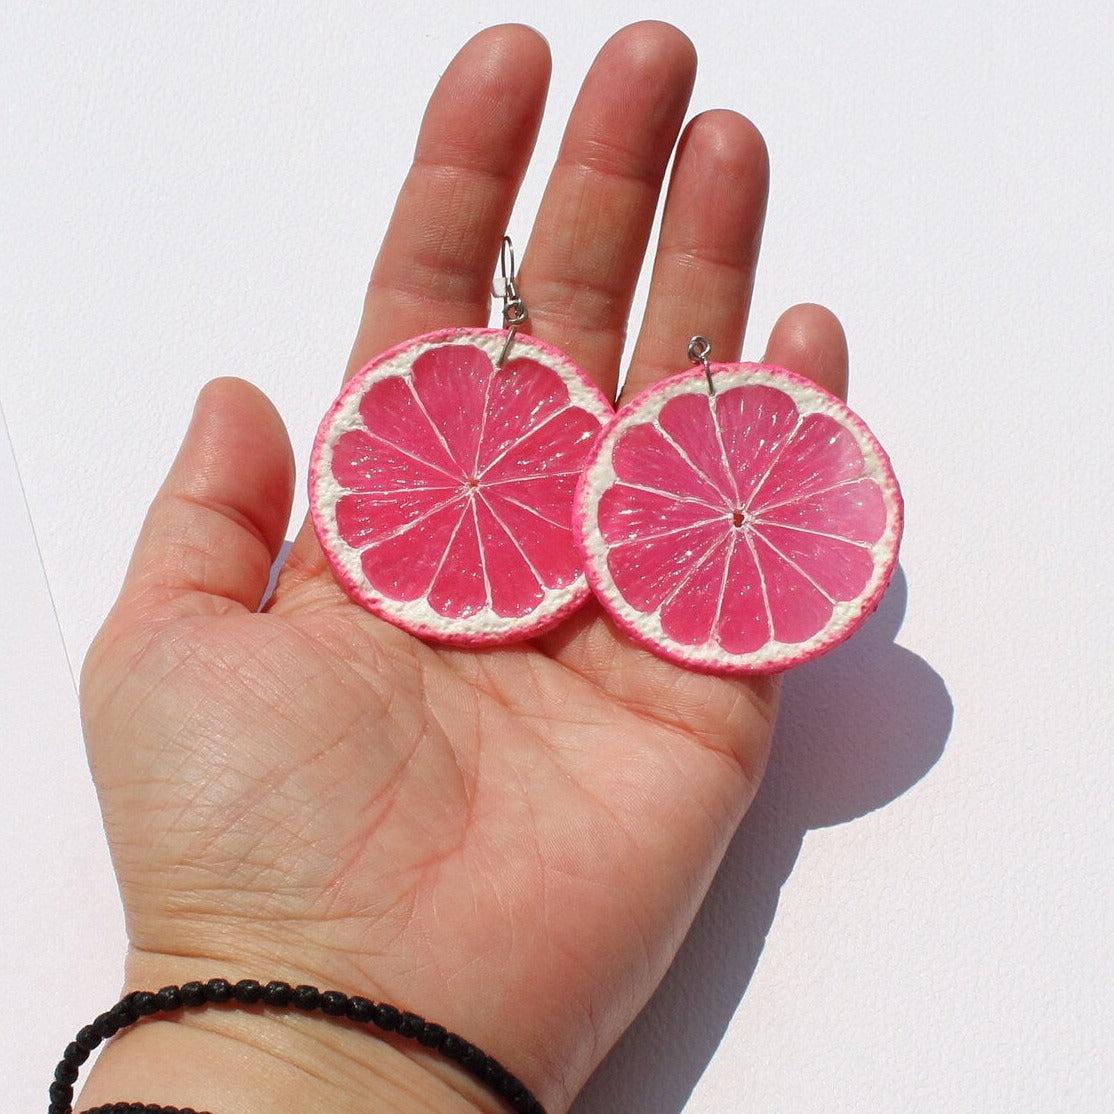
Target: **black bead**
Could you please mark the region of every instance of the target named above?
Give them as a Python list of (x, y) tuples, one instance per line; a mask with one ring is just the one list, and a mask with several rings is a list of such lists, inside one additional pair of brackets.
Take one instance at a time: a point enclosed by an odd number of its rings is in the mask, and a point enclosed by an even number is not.
[(425, 1021), (417, 1035), (417, 1039), (419, 1043), (428, 1048), (437, 1048), (446, 1034), (446, 1030), (443, 1026)]
[(374, 1004), (369, 1000), (360, 996), (353, 996), (348, 999), (346, 1010), (346, 1016), (352, 1021), (363, 1024), (371, 1022), (374, 1015)]
[(506, 1072), (498, 1062), (489, 1057), (484, 1056), (479, 1067), (479, 1073), (482, 1080), (494, 1089), (499, 1090), (501, 1084), (506, 1085)]
[(479, 1071), (482, 1064), (482, 1055), (479, 1050), (469, 1042), (461, 1038), (461, 1048), (459, 1054), (455, 1057), (456, 1061), (468, 1070), (475, 1072)]
[(348, 1002), (348, 996), (341, 992), (334, 990), (330, 990), (321, 994), (320, 1001), (320, 1007), (323, 1013), (330, 1016), (345, 1016)]
[(289, 983), (282, 981), (274, 980), (267, 983), (262, 992), (263, 1001), (269, 1006), (284, 1007), (290, 1004), (293, 996), (293, 989)]
[(93, 1025), (88, 1025), (79, 1030), (74, 1041), (84, 1049), (91, 1051), (99, 1046), (103, 1039), (96, 1029)]
[(462, 1039), (454, 1033), (448, 1031), (440, 1042), (439, 1049), (440, 1053), (448, 1059), (458, 1062), (464, 1050), (464, 1043)]
[(55, 1081), (49, 1087), (49, 1094), (51, 1101), (66, 1104), (72, 1103), (73, 1095), (73, 1086)]
[(56, 1068), (54, 1074), (54, 1080), (61, 1084), (71, 1085), (77, 1080), (79, 1073), (78, 1067), (63, 1060)]
[(182, 1004), (187, 1007), (198, 1007), (204, 1005), (206, 1001), (205, 990), (203, 984), (197, 980), (181, 984), (180, 995)]
[(121, 1027), (119, 1023), (111, 1012), (106, 1012), (98, 1016), (93, 1022), (92, 1027), (96, 1033), (102, 1040), (106, 1040), (115, 1035)]
[(385, 1003), (375, 1003), (374, 1008), (373, 1023), (383, 1031), (391, 1032), (397, 1028), (400, 1012), (397, 1008)]
[(135, 1022), (139, 1016), (129, 998), (125, 998), (116, 1004), (109, 1012), (120, 1028), (126, 1028)]
[(172, 1012), (181, 1008), (182, 1004), (182, 996), (179, 987), (175, 985), (169, 985), (160, 989), (156, 995), (159, 1005), (159, 1009), (165, 1012)]
[(262, 997), (262, 987), (258, 981), (251, 979), (245, 979), (237, 982), (233, 989), (233, 995), (238, 1003), (248, 1005), (259, 1002)]
[(300, 1010), (311, 1011), (317, 1009), (320, 1004), (321, 994), (317, 988), (306, 984), (301, 984), (295, 988), (292, 1001), (294, 1006)]
[(227, 1002), (233, 997), (233, 989), (231, 984), (228, 980), (221, 978), (214, 978), (207, 981), (204, 985), (205, 1000), (211, 1003), (218, 1004)]
[(158, 1012), (161, 1008), (156, 994), (143, 991), (132, 995), (131, 1008), (140, 1016), (149, 1016)]
[(87, 1060), (91, 1051), (75, 1040), (69, 1044), (63, 1054), (63, 1060), (78, 1067)]

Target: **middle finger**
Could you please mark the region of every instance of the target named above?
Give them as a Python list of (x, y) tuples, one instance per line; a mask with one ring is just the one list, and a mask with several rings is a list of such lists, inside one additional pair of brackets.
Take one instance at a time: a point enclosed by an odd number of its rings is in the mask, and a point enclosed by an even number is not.
[(527, 331), (562, 348), (613, 399), (626, 332), (626, 323), (647, 244), (666, 167), (685, 114), (695, 75), (696, 59), (692, 44), (679, 30), (663, 23), (647, 22), (625, 27), (605, 44), (588, 73), (570, 117), (524, 258), (520, 288), (530, 313)]

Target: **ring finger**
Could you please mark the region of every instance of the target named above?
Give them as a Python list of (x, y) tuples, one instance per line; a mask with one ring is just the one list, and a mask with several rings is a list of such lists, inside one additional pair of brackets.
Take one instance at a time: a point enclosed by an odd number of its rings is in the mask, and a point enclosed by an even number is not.
[(687, 366), (686, 345), (694, 334), (706, 335), (713, 342), (713, 359), (727, 362), (737, 359), (745, 331), (764, 218), (768, 185), (768, 161), (764, 141), (754, 125), (737, 113), (720, 109), (699, 115), (690, 124), (680, 142), (666, 201), (645, 313), (624, 390), (626, 398), (653, 382)]

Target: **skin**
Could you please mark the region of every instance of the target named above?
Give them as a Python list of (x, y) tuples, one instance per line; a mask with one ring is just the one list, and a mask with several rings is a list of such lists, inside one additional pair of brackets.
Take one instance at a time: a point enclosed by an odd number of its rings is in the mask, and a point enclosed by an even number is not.
[[(216, 975), (300, 980), (394, 1002), (458, 1031), (511, 1067), (552, 1111), (563, 1111), (662, 978), (766, 767), (777, 696), (777, 679), (728, 680), (682, 671), (633, 646), (591, 606), (537, 641), (479, 652), (427, 646), (354, 606), (330, 576), (312, 530), (303, 524), (265, 613), (255, 612), (288, 525), (294, 472), (282, 419), (258, 389), (230, 378), (204, 388), (180, 452), (147, 517), (120, 595), (88, 655), (81, 684), (88, 746), (128, 920), (127, 990)], [(691, 43), (672, 26), (643, 22), (616, 33), (585, 78), (519, 270), (533, 334), (564, 350), (614, 396), (632, 299), (669, 157), (676, 148), (645, 317), (637, 333), (627, 392), (679, 369), (691, 333), (713, 336), (720, 361), (740, 351), (762, 230), (769, 170), (763, 141), (750, 121), (723, 109), (685, 120), (697, 62)], [(487, 324), (499, 246), (539, 126), (551, 62), (544, 40), (523, 26), (498, 26), (475, 36), (446, 70), (429, 103), (411, 168), (372, 273), (349, 374), (387, 347), (437, 327)], [(312, 1018), (212, 1009), (171, 1022), (147, 1022), (112, 1042), (94, 1068), (79, 1107), (121, 1099), (189, 1105), (228, 1114), (284, 1110), (498, 1111), (498, 1102), (439, 1057)], [(785, 312), (770, 336), (765, 357), (844, 394), (847, 362), (843, 331), (828, 310), (804, 304)]]

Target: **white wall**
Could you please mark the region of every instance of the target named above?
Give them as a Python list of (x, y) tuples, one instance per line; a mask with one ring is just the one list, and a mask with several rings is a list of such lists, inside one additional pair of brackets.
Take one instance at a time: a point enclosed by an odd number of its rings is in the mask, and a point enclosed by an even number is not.
[(0, 391), (12, 453), (0, 438), (3, 592), (0, 602), (0, 735), (11, 758), (0, 788), (0, 978), (46, 995), (0, 1042), (0, 1073), (13, 1109), (35, 1109), (66, 1039), (116, 993), (122, 933), (81, 749), (71, 677), (116, 588), (142, 512), (177, 444), (198, 386), (217, 373), (243, 374), (267, 389), (285, 415), (301, 457), (347, 356), (370, 261), (404, 171), (425, 97), (458, 44), (485, 24), (516, 17), (544, 31), (556, 56), (552, 106), (511, 233), (524, 242), (565, 111), (599, 42), (629, 17), (666, 17), (693, 37), (703, 60), (693, 108), (740, 107), (762, 127), (772, 152), (773, 189), (749, 355), (783, 306), (805, 298), (830, 303), (846, 321), (852, 348), (852, 401), (890, 449), (908, 501), (901, 574), (873, 621), (848, 645), (790, 678), (772, 771), (665, 986), (578, 1103), (577, 1113), (1105, 1111), (1114, 1082), (1110, 790), (1112, 602), (1110, 583), (1114, 248), (1114, 35), (1106, 6), (939, 3), (656, 2), (618, 16), (588, 0), (440, 5), (417, 20), (403, 4), (335, 2), (324, 4), (61, 4), (7, 9), (0, 17), (0, 289)]

